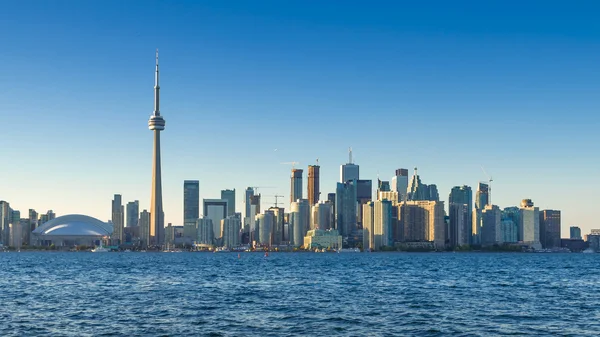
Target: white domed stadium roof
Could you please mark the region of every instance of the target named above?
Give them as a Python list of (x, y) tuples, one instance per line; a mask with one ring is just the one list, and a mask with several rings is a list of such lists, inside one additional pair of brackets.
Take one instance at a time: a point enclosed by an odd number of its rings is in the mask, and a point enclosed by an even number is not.
[(58, 217), (45, 223), (33, 231), (34, 234), (46, 236), (109, 236), (113, 231), (113, 226), (95, 218), (83, 215), (74, 214)]

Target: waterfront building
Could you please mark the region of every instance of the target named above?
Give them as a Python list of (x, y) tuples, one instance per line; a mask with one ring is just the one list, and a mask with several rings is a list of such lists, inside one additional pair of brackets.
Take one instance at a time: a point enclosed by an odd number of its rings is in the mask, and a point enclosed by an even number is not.
[(540, 220), (539, 212), (539, 208), (534, 206), (534, 204), (531, 199), (523, 199), (521, 203), (520, 212), (520, 217), (519, 230), (521, 234), (522, 242), (528, 244), (537, 249), (541, 248), (539, 233), (539, 218)]
[(344, 183), (337, 183), (335, 209), (335, 216), (336, 228), (343, 237), (349, 236), (357, 227), (357, 189), (356, 180), (351, 180)]
[(285, 212), (284, 208), (276, 207), (269, 207), (269, 211), (273, 212), (274, 220), (272, 229), (271, 234), (272, 236), (271, 241), (272, 245), (279, 245), (283, 243), (284, 237), (284, 216)]
[(127, 216), (126, 227), (133, 227), (138, 226), (139, 214), (139, 202), (140, 201), (136, 200), (127, 203), (126, 212), (127, 210), (126, 218)]
[(23, 243), (28, 243), (27, 239), (29, 235), (28, 236), (29, 219), (13, 219), (10, 225), (10, 246), (15, 247), (13, 248), (20, 249), (23, 245)]
[(146, 210), (144, 209), (140, 214), (139, 218), (140, 234), (140, 239), (142, 247), (146, 247), (150, 245), (151, 241), (150, 234), (150, 221), (151, 217), (150, 213)]
[(227, 216), (234, 216), (236, 212), (236, 208), (235, 205), (236, 201), (235, 194), (235, 189), (231, 190), (229, 189), (225, 189), (227, 190), (221, 190), (221, 199), (223, 200), (227, 200)]
[(203, 213), (204, 217), (211, 219), (213, 224), (213, 234), (215, 235), (214, 239), (219, 239), (221, 231), (221, 220), (227, 218), (227, 210), (228, 204), (227, 200), (221, 199), (203, 199)]
[(377, 251), (386, 246), (393, 246), (392, 233), (392, 202), (388, 200), (376, 200), (363, 205), (363, 246), (365, 250), (372, 250)]
[(332, 203), (322, 201), (312, 206), (311, 216), (311, 220), (310, 229), (317, 229), (327, 230), (333, 228), (333, 214)]
[(195, 224), (200, 215), (199, 180), (184, 180), (183, 187), (183, 217), (184, 225), (190, 223)]
[[(244, 204), (245, 208), (244, 217), (246, 218), (250, 218), (253, 222), (254, 220), (255, 213), (251, 218), (250, 209), (252, 201), (252, 197), (254, 196), (254, 190), (252, 187), (248, 187), (245, 191), (244, 198)], [(247, 222), (249, 223), (248, 219)]]
[(12, 219), (12, 210), (8, 202), (0, 200), (0, 238), (2, 239), (0, 242), (5, 246), (10, 246), (10, 223)]
[(518, 242), (518, 224), (513, 221), (512, 219), (506, 218), (502, 218), (501, 223), (501, 228), (502, 242), (505, 243), (514, 243)]
[(125, 243), (124, 236), (124, 207), (122, 203), (122, 198), (120, 194), (115, 194), (112, 203), (112, 222), (114, 229), (111, 238), (113, 245), (117, 245)]
[(303, 191), (303, 181), (302, 183), (303, 175), (303, 170), (301, 169), (297, 169), (293, 168), (291, 172), (291, 184), (290, 199), (290, 203), (296, 201), (294, 200), (302, 199)]
[(479, 182), (476, 194), (475, 209), (473, 210), (472, 223), (472, 244), (482, 244), (482, 232), (481, 234), (483, 223), (482, 224), (483, 219), (482, 214), (484, 207), (489, 204), (490, 200), (489, 195), (489, 185), (483, 182)]
[(398, 218), (400, 225), (404, 230), (404, 242), (419, 242), (428, 241), (433, 242), (435, 249), (444, 249), (445, 245), (446, 231), (444, 218), (445, 216), (444, 203), (437, 201), (408, 201), (399, 205)]
[(309, 229), (310, 215), (310, 205), (307, 199), (301, 199), (291, 203), (289, 218), (290, 217), (289, 223), (291, 227), (291, 244), (296, 247), (300, 247), (304, 241), (304, 237), (306, 233)]
[(481, 213), (481, 221), (482, 225), (481, 232), (482, 230), (481, 241), (481, 245), (491, 245), (498, 244), (502, 242), (501, 224), (501, 211), (499, 207), (495, 205), (485, 205), (485, 206)]
[(308, 165), (308, 184), (307, 189), (309, 204), (313, 205), (318, 203), (320, 199), (320, 166), (316, 165)]
[(205, 246), (212, 246), (214, 242), (215, 238), (213, 220), (207, 217), (202, 217), (197, 220), (197, 244)]
[(395, 175), (392, 179), (391, 184), (391, 191), (396, 192), (398, 196), (398, 202), (407, 200), (408, 178), (408, 170), (404, 168), (400, 168), (395, 171)]
[(342, 237), (336, 229), (323, 230), (319, 229), (313, 229), (309, 230), (304, 238), (304, 247), (309, 250), (316, 249), (338, 249), (342, 248)]
[(448, 233), (449, 245), (452, 247), (457, 247), (469, 245), (471, 238), (471, 213), (470, 215), (468, 204), (458, 203), (449, 203), (449, 216)]
[(543, 248), (556, 248), (560, 247), (561, 223), (561, 212), (558, 210), (543, 210), (539, 212), (540, 218), (539, 222), (540, 224), (540, 241)]
[(580, 227), (575, 226), (571, 226), (570, 229), (570, 239), (575, 240), (581, 240), (582, 238), (581, 231)]
[(257, 223), (258, 234), (257, 236), (259, 245), (267, 246), (271, 246), (272, 231), (274, 223), (274, 212), (267, 210), (262, 214), (256, 215)]
[(229, 216), (221, 221), (221, 235), (223, 242), (222, 241), (223, 246), (228, 247), (236, 247), (240, 245), (240, 240), (241, 220), (238, 216), (232, 215), (234, 216)]
[(192, 223), (193, 222), (188, 222), (184, 223), (183, 228), (183, 237), (188, 240), (185, 241), (197, 241), (198, 233), (197, 220), (196, 218), (196, 222)]
[(159, 81), (159, 66), (158, 49), (156, 55), (155, 81), (154, 92), (154, 111), (150, 118), (148, 123), (149, 129), (153, 131), (154, 136), (153, 149), (152, 176), (152, 183), (150, 209), (151, 218), (150, 225), (150, 234), (151, 240), (154, 245), (162, 245), (164, 242), (164, 216), (162, 198), (161, 152), (160, 149), (160, 132), (165, 129), (165, 119), (160, 115), (159, 102), (160, 102), (159, 95), (160, 90)]

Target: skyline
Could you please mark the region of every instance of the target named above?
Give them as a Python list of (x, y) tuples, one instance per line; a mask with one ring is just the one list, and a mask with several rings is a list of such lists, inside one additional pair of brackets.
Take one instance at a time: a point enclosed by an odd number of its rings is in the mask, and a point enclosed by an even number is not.
[[(298, 160), (298, 168), (305, 170), (319, 158), (321, 199), (335, 188), (340, 165), (346, 163), (348, 145), (353, 147), (356, 164), (361, 166), (361, 179), (390, 180), (396, 168), (418, 168), (424, 183), (437, 184), (441, 199), (447, 202), (451, 187), (467, 184), (473, 188), (488, 178), (480, 171), (482, 165), (494, 179), (492, 186), (493, 203), (502, 207), (515, 206), (528, 197), (541, 209), (562, 210), (562, 237), (567, 237), (569, 226), (580, 226), (585, 233), (596, 227), (592, 187), (598, 184), (598, 160), (592, 156), (600, 138), (593, 130), (600, 120), (597, 115), (600, 66), (592, 60), (599, 48), (598, 29), (571, 34), (518, 32), (507, 28), (504, 35), (486, 26), (490, 31), (452, 31), (445, 36), (435, 29), (406, 30), (390, 25), (392, 17), (380, 11), (352, 26), (343, 25), (344, 13), (328, 25), (311, 16), (307, 7), (294, 19), (257, 6), (251, 9), (260, 12), (249, 32), (257, 33), (254, 47), (243, 43), (250, 18), (239, 13), (245, 5), (229, 9), (189, 4), (191, 13), (213, 18), (209, 23), (196, 23), (194, 33), (216, 23), (217, 29), (205, 33), (208, 42), (173, 26), (152, 38), (130, 35), (151, 18), (143, 15), (132, 25), (117, 20), (115, 28), (93, 29), (94, 17), (119, 6), (112, 2), (96, 14), (87, 13), (91, 5), (63, 2), (54, 9), (56, 16), (15, 16), (0, 25), (3, 30), (16, 32), (0, 39), (9, 52), (0, 59), (7, 72), (0, 76), (0, 116), (8, 127), (0, 136), (3, 157), (10, 158), (0, 190), (0, 198), (9, 202), (14, 209), (87, 214), (103, 220), (110, 218), (110, 200), (114, 194), (122, 194), (124, 202), (140, 200), (140, 210), (150, 209), (148, 182), (152, 157), (150, 139), (143, 122), (152, 112), (150, 56), (158, 46), (162, 53), (163, 109), (170, 121), (162, 146), (165, 223), (183, 224), (183, 180), (200, 180), (200, 199), (218, 199), (222, 189), (236, 189), (238, 212), (243, 209), (243, 192), (247, 186), (277, 186), (261, 192), (263, 205), (274, 204), (276, 194), (289, 198), (290, 167), (279, 163)], [(82, 37), (97, 32), (102, 43), (93, 46)], [(58, 7), (67, 5), (81, 17), (65, 17)], [(37, 41), (43, 55), (32, 54), (26, 42)], [(32, 23), (38, 18), (51, 27), (45, 33)], [(74, 22), (82, 25), (82, 35), (67, 30)], [(313, 24), (325, 29), (322, 37), (317, 38)], [(126, 14), (140, 9), (133, 3), (123, 10)], [(332, 41), (339, 41), (338, 50), (324, 48)], [(236, 26), (226, 26), (239, 17), (246, 18)], [(445, 53), (445, 57), (435, 57), (435, 46)], [(166, 23), (177, 9), (168, 7)], [(187, 44), (201, 40), (207, 43), (194, 47)], [(280, 33), (266, 34), (273, 27), (281, 28)], [(8, 11), (23, 11), (16, 3)], [(313, 53), (298, 55), (307, 46)], [(77, 48), (63, 49), (75, 40)], [(192, 25), (192, 14), (182, 21)], [(308, 177), (303, 174), (303, 196)], [(286, 40), (285, 32), (292, 33), (293, 40)], [(103, 44), (111, 42), (119, 53)], [(119, 28), (127, 33), (116, 37)], [(54, 39), (43, 42), (44, 34)], [(112, 120), (110, 132), (104, 127)], [(405, 51), (399, 42), (408, 43)]]

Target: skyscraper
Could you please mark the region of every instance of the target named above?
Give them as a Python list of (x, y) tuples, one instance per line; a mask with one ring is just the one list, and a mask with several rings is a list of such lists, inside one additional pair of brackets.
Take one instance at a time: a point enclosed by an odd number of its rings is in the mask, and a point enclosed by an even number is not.
[(200, 215), (199, 208), (200, 208), (199, 187), (199, 180), (184, 180), (183, 189), (184, 198), (183, 203), (184, 208), (183, 213), (184, 224), (196, 223)]
[(308, 165), (308, 186), (307, 190), (309, 203), (311, 206), (319, 202), (320, 198), (320, 166), (316, 165)]
[(236, 247), (240, 245), (239, 237), (240, 239), (241, 220), (238, 216), (229, 216), (222, 220), (221, 221), (221, 236), (223, 240), (222, 244), (226, 247)]
[(292, 235), (290, 240), (292, 245), (296, 247), (302, 246), (304, 241), (304, 237), (309, 228), (310, 214), (310, 206), (307, 199), (301, 199), (291, 203), (290, 210), (290, 222)]
[(341, 236), (346, 237), (350, 235), (357, 227), (357, 191), (356, 180), (351, 180), (344, 183), (337, 183), (335, 209), (335, 218), (336, 226)]
[(560, 247), (561, 219), (561, 212), (558, 210), (544, 210), (540, 212), (540, 240), (543, 248), (553, 248)]
[(581, 240), (582, 238), (581, 231), (580, 227), (576, 226), (571, 226), (570, 229), (570, 239), (573, 240)]
[(154, 111), (148, 122), (149, 129), (153, 131), (154, 135), (152, 174), (151, 204), (150, 211), (151, 216), (150, 223), (150, 236), (153, 244), (160, 245), (164, 243), (164, 216), (162, 200), (161, 164), (160, 147), (160, 133), (165, 127), (165, 121), (160, 114), (159, 103), (159, 66), (158, 49), (156, 55), (155, 83), (154, 90)]
[(531, 246), (537, 249), (541, 248), (539, 233), (539, 219), (540, 221), (539, 212), (539, 208), (534, 206), (534, 204), (531, 199), (523, 199), (521, 203), (519, 220), (520, 220), (519, 226), (519, 230), (521, 234), (520, 237), (523, 242), (531, 244)]
[(213, 228), (213, 234), (215, 235), (215, 239), (219, 238), (221, 233), (221, 220), (227, 218), (227, 200), (219, 199), (203, 199), (203, 213), (204, 217), (212, 220)]
[(363, 205), (363, 246), (366, 250), (370, 249), (375, 251), (379, 250), (384, 246), (389, 246), (393, 245), (392, 234), (392, 202), (388, 200), (379, 200), (370, 202)]
[(472, 209), (473, 205), (472, 198), (472, 188), (466, 185), (461, 186), (456, 186), (452, 188), (449, 197), (450, 227), (450, 232), (449, 233), (451, 246), (471, 245), (472, 226)]
[(407, 196), (408, 182), (408, 169), (401, 168), (396, 170), (395, 175), (392, 179), (391, 184), (391, 190), (398, 193), (399, 200), (397, 201), (402, 201), (406, 200)]
[(5, 246), (10, 246), (10, 223), (12, 219), (12, 211), (8, 202), (0, 200), (0, 233), (2, 241), (0, 242)]
[(333, 228), (333, 220), (332, 222), (333, 215), (332, 204), (329, 202), (322, 201), (312, 206), (311, 215), (311, 222), (310, 229), (316, 229), (327, 230)]
[(139, 214), (139, 202), (140, 201), (137, 200), (130, 202), (127, 203), (126, 212), (127, 210), (126, 218), (127, 216), (126, 227), (131, 227), (138, 226)]
[(482, 211), (481, 216), (482, 229), (481, 242), (482, 245), (491, 245), (498, 244), (502, 242), (501, 224), (501, 211), (499, 207), (495, 205), (486, 205)]
[(348, 181), (355, 180), (359, 180), (359, 166), (354, 164), (353, 161), (352, 154), (352, 150), (350, 147), (349, 152), (349, 161), (347, 164), (341, 165), (340, 170), (340, 183), (344, 183)]
[(227, 215), (231, 216), (235, 215), (235, 189), (231, 190), (229, 189), (225, 189), (227, 190), (221, 190), (221, 199), (229, 201), (228, 202)]
[(112, 235), (113, 244), (124, 244), (124, 207), (122, 203), (122, 198), (120, 194), (115, 194), (112, 203), (112, 215), (113, 231)]
[(150, 220), (151, 216), (149, 212), (148, 211), (144, 209), (140, 214), (139, 222), (140, 230), (140, 234), (141, 244), (143, 247), (147, 247), (150, 243), (151, 242), (150, 233)]
[(291, 172), (291, 186), (290, 199), (290, 203), (302, 198), (302, 192), (303, 186), (302, 182), (303, 170), (301, 169), (297, 169), (293, 168)]

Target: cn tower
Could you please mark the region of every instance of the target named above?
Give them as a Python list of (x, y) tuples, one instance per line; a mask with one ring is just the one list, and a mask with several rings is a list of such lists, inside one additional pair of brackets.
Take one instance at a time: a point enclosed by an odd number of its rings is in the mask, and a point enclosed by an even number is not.
[(155, 84), (154, 89), (154, 111), (148, 122), (149, 129), (154, 132), (153, 160), (152, 169), (152, 184), (150, 214), (150, 241), (147, 245), (162, 245), (164, 242), (164, 217), (162, 199), (161, 168), (160, 143), (160, 133), (165, 127), (165, 121), (160, 114), (159, 103), (159, 67), (158, 48), (156, 54)]

